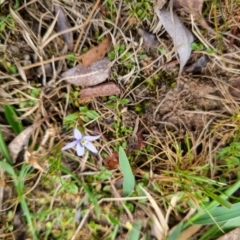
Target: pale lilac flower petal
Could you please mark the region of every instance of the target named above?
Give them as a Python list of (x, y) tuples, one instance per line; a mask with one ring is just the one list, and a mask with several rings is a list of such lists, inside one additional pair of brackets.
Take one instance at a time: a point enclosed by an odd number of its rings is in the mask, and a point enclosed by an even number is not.
[(77, 155), (79, 156), (83, 156), (84, 154), (84, 147), (82, 145), (78, 144), (77, 145)]
[(60, 150), (66, 150), (73, 147), (79, 143), (79, 140), (75, 140), (75, 141), (69, 143)]
[(74, 132), (74, 137), (79, 140), (80, 138), (81, 140), (83, 136), (82, 136), (81, 132), (77, 129), (75, 127)]
[(91, 142), (87, 142), (84, 146), (85, 147), (90, 151), (93, 153), (98, 153), (98, 151), (95, 147)]
[(100, 135), (96, 135), (98, 136), (84, 136), (83, 139), (91, 142), (96, 140), (100, 138)]

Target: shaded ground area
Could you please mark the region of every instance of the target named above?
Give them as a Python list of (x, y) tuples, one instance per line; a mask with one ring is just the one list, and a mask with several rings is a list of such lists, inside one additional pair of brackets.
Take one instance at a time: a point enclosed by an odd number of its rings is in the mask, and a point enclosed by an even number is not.
[[(184, 222), (209, 203), (216, 201), (224, 206), (228, 204), (221, 194), (239, 180), (239, 96), (240, 82), (239, 75), (240, 55), (239, 15), (240, 7), (238, 1), (195, 1), (203, 5), (199, 14), (191, 4), (175, 0), (170, 4), (166, 1), (76, 1), (2, 1), (0, 16), (0, 114), (2, 162), (0, 170), (0, 239), (164, 239), (172, 234), (174, 226), (183, 222), (185, 227), (179, 229), (179, 239), (201, 239), (207, 227), (191, 229), (189, 233), (182, 231), (188, 227)], [(170, 12), (174, 11), (181, 21), (194, 35), (191, 54), (181, 74), (179, 71), (179, 61), (171, 38), (153, 10), (162, 7)], [(86, 150), (84, 156), (78, 156), (74, 149), (62, 151), (62, 147), (74, 140), (73, 131), (74, 127), (89, 136), (101, 135), (100, 139), (93, 142), (98, 151), (97, 155)], [(119, 167), (119, 146), (124, 149), (136, 181), (134, 191), (128, 196), (124, 196), (124, 170)], [(83, 84), (68, 70), (78, 66), (85, 66), (77, 70)], [(239, 202), (239, 194), (233, 190), (229, 202), (234, 204)], [(4, 151), (5, 143), (10, 150), (10, 161)], [(202, 239), (217, 239), (209, 236)], [(239, 225), (232, 225), (227, 231)], [(214, 237), (222, 235), (220, 231)]]

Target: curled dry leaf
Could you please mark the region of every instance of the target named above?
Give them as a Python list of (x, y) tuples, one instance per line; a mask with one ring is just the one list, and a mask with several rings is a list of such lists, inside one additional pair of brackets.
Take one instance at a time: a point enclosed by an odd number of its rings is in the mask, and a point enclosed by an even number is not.
[(176, 53), (178, 53), (179, 60), (180, 64), (180, 69), (179, 74), (181, 73), (191, 54), (191, 44), (193, 41), (193, 36), (191, 32), (186, 28), (175, 13), (172, 14), (172, 13), (166, 10), (161, 10), (155, 9), (155, 11), (160, 20), (168, 34), (169, 34), (173, 41)]
[[(27, 146), (30, 138), (33, 132), (42, 122), (46, 121), (47, 117), (48, 119), (49, 117), (50, 116), (43, 118), (37, 122), (30, 126), (25, 129), (12, 140), (8, 146), (9, 152), (13, 162), (15, 162), (17, 158), (19, 153)], [(56, 115), (54, 114), (50, 115), (52, 116)]]
[(151, 48), (158, 47), (159, 43), (157, 39), (154, 34), (149, 33), (146, 31), (140, 28), (138, 30), (139, 35), (143, 38), (143, 45), (146, 50), (149, 50)]
[[(57, 31), (60, 32), (69, 29), (71, 26), (65, 13), (61, 7), (57, 5), (54, 6), (55, 13), (56, 15), (59, 11), (59, 15), (57, 21)], [(68, 47), (69, 50), (72, 50), (73, 46), (73, 35), (71, 31), (68, 32), (63, 34), (62, 35), (63, 39), (66, 43)]]
[(110, 60), (107, 58), (103, 58), (102, 60), (95, 62), (91, 65), (87, 67), (82, 65), (79, 65), (75, 67), (68, 70), (62, 74), (62, 77), (67, 79), (66, 80), (70, 83), (76, 85), (83, 86), (81, 87), (93, 86), (98, 84), (104, 81), (109, 77), (110, 67)]
[(12, 140), (8, 146), (9, 151), (13, 162), (15, 162), (18, 156), (18, 155), (28, 144), (29, 139), (33, 132), (36, 126), (35, 124), (27, 128), (19, 134)]
[(99, 45), (92, 48), (87, 52), (78, 57), (77, 60), (81, 60), (84, 66), (88, 66), (97, 61), (101, 60), (111, 48), (112, 46), (111, 36), (108, 34), (105, 39), (102, 40), (99, 44)]
[(94, 87), (82, 89), (81, 91), (81, 95), (79, 100), (80, 104), (82, 102), (87, 102), (91, 100), (92, 98), (99, 97), (115, 95), (119, 95), (121, 92), (120, 87), (116, 84), (112, 82), (108, 82)]

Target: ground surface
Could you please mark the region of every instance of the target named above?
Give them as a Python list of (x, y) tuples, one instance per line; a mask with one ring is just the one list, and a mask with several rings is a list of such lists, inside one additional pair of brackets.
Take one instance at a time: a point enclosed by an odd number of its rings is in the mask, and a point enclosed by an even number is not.
[[(0, 15), (0, 111), (2, 161), (9, 165), (1, 164), (0, 187), (0, 239), (164, 239), (168, 236), (175, 239), (170, 230), (196, 214), (197, 210), (214, 201), (226, 206), (221, 194), (239, 182), (239, 131), (240, 117), (239, 113), (240, 67), (240, 35), (239, 24), (240, 4), (237, 0), (205, 1), (200, 13), (196, 14), (191, 5), (178, 0), (162, 7), (170, 12), (173, 8), (181, 21), (194, 35), (191, 55), (181, 74), (172, 40), (154, 12), (156, 5), (153, 1), (47, 1), (2, 1)], [(90, 95), (83, 100), (85, 86), (66, 80), (62, 74), (74, 66), (85, 64), (89, 66), (105, 57), (110, 59), (111, 69), (101, 88), (95, 88), (97, 84), (91, 84)], [(87, 135), (102, 135), (99, 139), (93, 142), (99, 154), (86, 151), (82, 157), (77, 156), (74, 148), (62, 152), (61, 147), (74, 140), (73, 131), (75, 127)], [(134, 190), (128, 197), (124, 196), (126, 173), (119, 162), (120, 146), (124, 149), (136, 181)], [(191, 229), (189, 235), (181, 229), (179, 239), (199, 239), (207, 229), (203, 228)], [(97, 80), (102, 73), (97, 71), (81, 78), (87, 83)], [(237, 204), (240, 200), (235, 188), (228, 200), (231, 204)], [(215, 239), (222, 233), (218, 233), (201, 239)], [(93, 58), (85, 55), (90, 49), (94, 49)], [(10, 159), (4, 151), (5, 144), (9, 147)], [(235, 224), (223, 230), (227, 231), (239, 226)], [(160, 9), (165, 1), (158, 1)], [(201, 1), (195, 1), (197, 10)], [(24, 130), (24, 135), (17, 135)]]

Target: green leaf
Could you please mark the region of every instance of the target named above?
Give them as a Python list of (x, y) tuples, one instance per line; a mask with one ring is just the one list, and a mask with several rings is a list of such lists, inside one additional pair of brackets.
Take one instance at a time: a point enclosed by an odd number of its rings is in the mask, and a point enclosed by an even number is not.
[(36, 88), (32, 89), (32, 90), (30, 95), (35, 98), (39, 97), (39, 95), (41, 91), (41, 89), (39, 88)]
[(12, 128), (15, 133), (18, 134), (24, 130), (22, 129), (24, 129), (20, 120), (19, 120), (14, 108), (12, 106), (8, 105), (4, 105), (4, 113), (7, 120), (9, 124)]
[(97, 112), (93, 110), (89, 110), (86, 114), (88, 118), (94, 120), (92, 119), (96, 119), (101, 116), (97, 113)]
[(141, 229), (142, 225), (142, 221), (140, 220), (137, 221), (132, 224), (132, 228), (129, 235), (128, 240), (139, 240), (140, 238)]
[(173, 231), (167, 238), (167, 240), (174, 240), (178, 239), (179, 236), (181, 232), (183, 224), (183, 222), (180, 222)]
[(89, 111), (87, 107), (85, 106), (83, 107), (79, 107), (79, 109), (81, 113), (85, 113), (85, 114)]
[(220, 222), (225, 222), (232, 219), (236, 218), (240, 216), (240, 203), (236, 203), (238, 204), (233, 204), (231, 209), (228, 209), (224, 207), (217, 207), (213, 209), (209, 210), (209, 212), (202, 214), (199, 218), (194, 221), (193, 220), (193, 224), (205, 224), (203, 225), (210, 224), (214, 224), (215, 222), (219, 223)]
[(78, 119), (79, 115), (79, 113), (77, 112), (67, 115), (63, 120), (64, 125), (65, 124), (69, 122), (71, 122), (77, 119)]
[(191, 42), (191, 49), (194, 50), (199, 51), (203, 50), (204, 46), (202, 45), (204, 44), (198, 43), (193, 42), (192, 44)]
[(76, 61), (76, 56), (73, 54), (69, 54), (66, 56), (66, 60), (67, 59), (71, 61)]
[(125, 98), (121, 99), (120, 98), (119, 102), (124, 105), (124, 104), (128, 104), (129, 102), (129, 100)]
[(4, 139), (3, 136), (1, 129), (0, 127), (0, 150), (5, 158), (6, 158), (8, 164), (12, 165), (12, 163), (13, 163), (11, 158), (7, 147)]
[(123, 192), (125, 196), (128, 196), (133, 192), (135, 184), (135, 178), (132, 171), (131, 167), (129, 163), (129, 161), (125, 153), (125, 152), (122, 147), (119, 147), (119, 162), (120, 168), (123, 174)]

